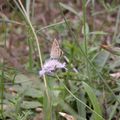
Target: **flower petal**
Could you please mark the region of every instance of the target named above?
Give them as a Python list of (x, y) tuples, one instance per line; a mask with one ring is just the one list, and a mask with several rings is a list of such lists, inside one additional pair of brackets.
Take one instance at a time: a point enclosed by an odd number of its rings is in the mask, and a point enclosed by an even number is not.
[(58, 60), (52, 59), (53, 60), (49, 59), (50, 60), (46, 61), (42, 68), (43, 69), (39, 71), (39, 75), (42, 76), (47, 73), (48, 74), (53, 73), (53, 71), (55, 71), (57, 69), (61, 69), (62, 68), (66, 69), (65, 66), (67, 64), (63, 63), (60, 63)]

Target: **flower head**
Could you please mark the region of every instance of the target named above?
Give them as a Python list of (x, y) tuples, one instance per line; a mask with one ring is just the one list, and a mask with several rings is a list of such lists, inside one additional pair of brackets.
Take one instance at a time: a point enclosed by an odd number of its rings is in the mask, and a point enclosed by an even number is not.
[(66, 64), (65, 63), (61, 63), (57, 60), (53, 59), (49, 59), (49, 60), (45, 62), (46, 63), (42, 66), (42, 70), (39, 71), (39, 75), (42, 76), (45, 74), (50, 74), (54, 72), (55, 70), (65, 68), (63, 69), (67, 69), (65, 67)]

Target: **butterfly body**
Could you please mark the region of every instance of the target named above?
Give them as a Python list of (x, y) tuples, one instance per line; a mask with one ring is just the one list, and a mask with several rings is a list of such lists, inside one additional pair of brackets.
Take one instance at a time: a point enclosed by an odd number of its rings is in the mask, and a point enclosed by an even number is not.
[(59, 42), (55, 39), (54, 39), (51, 50), (50, 55), (50, 59), (59, 59), (60, 57), (63, 53), (61, 49), (60, 48)]

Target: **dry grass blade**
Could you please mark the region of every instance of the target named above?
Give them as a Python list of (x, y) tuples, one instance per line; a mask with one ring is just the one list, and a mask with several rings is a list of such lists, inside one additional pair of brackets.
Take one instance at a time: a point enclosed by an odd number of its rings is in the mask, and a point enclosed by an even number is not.
[(76, 120), (74, 117), (66, 113), (60, 112), (58, 113), (65, 118), (67, 119), (65, 120)]

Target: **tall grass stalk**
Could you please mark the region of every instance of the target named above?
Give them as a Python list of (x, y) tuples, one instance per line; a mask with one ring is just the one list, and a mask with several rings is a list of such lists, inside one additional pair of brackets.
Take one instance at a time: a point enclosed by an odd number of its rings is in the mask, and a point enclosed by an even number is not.
[(4, 120), (4, 116), (3, 112), (4, 112), (3, 108), (3, 104), (4, 92), (4, 68), (3, 70), (4, 66), (3, 68), (4, 65), (2, 65), (1, 73), (0, 78), (0, 92), (1, 90), (0, 95), (0, 106), (1, 106), (0, 110), (1, 118)]
[[(82, 15), (83, 19), (83, 26), (84, 30), (83, 28), (84, 32), (83, 30), (84, 34), (83, 32), (84, 37), (84, 41), (85, 51), (86, 57), (88, 57), (88, 47), (87, 49), (88, 43), (88, 35), (86, 25), (87, 25), (86, 16), (86, 0), (82, 0), (82, 5), (83, 17)], [(87, 68), (86, 72), (87, 70), (87, 76), (88, 74), (89, 81), (91, 81), (89, 69), (89, 64), (87, 60), (88, 59), (84, 59), (86, 60), (86, 70)]]
[(82, 4), (83, 16), (83, 26), (84, 30), (83, 28), (84, 32), (84, 39), (85, 53), (87, 57), (87, 39), (86, 26), (86, 10), (85, 3), (86, 5), (86, 0), (82, 0)]
[(115, 31), (113, 37), (113, 46), (115, 44), (118, 31), (119, 31), (120, 18), (120, 4), (119, 6), (117, 16), (115, 28)]
[(33, 62), (32, 56), (33, 50), (33, 44), (34, 46), (32, 38), (30, 35), (29, 37), (30, 32), (31, 32), (28, 27), (28, 29), (27, 29), (28, 33), (29, 38), (28, 36), (28, 38), (27, 42), (28, 40), (29, 50), (29, 68), (32, 72)]
[[(40, 49), (39, 42), (37, 36), (35, 32), (35, 30), (32, 25), (29, 17), (28, 14), (27, 14), (25, 9), (22, 3), (21, 4), (21, 0), (18, 0), (18, 4), (19, 2), (20, 6), (18, 5), (16, 5), (20, 7), (19, 8), (21, 12), (25, 18), (33, 34), (34, 35), (37, 47), (40, 60), (41, 68), (43, 66), (42, 59), (41, 50)], [(45, 75), (44, 74), (43, 78), (45, 86), (45, 89), (48, 101), (48, 104), (50, 104), (50, 97), (49, 96), (47, 83)], [(17, 3), (15, 0), (13, 1), (16, 3)]]

